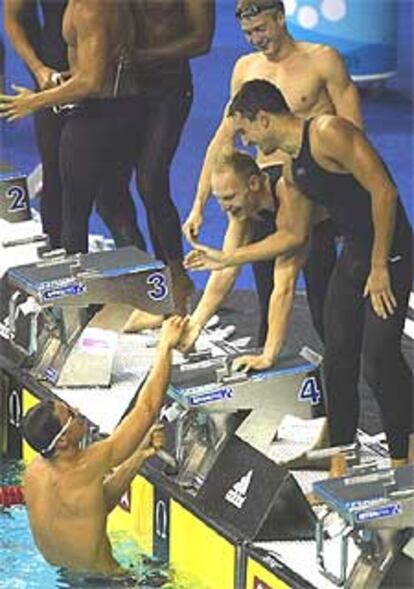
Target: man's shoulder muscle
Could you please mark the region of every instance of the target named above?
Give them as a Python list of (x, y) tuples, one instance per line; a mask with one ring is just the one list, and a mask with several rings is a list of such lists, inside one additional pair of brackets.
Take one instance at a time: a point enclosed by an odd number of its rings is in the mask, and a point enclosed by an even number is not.
[(104, 22), (111, 17), (114, 9), (114, 3), (110, 2), (102, 2), (102, 0), (73, 0), (72, 11), (72, 17), (76, 27), (85, 27), (98, 25)]
[(37, 455), (26, 467), (23, 479), (23, 483), (25, 484), (30, 483), (39, 471), (41, 468), (41, 458)]
[[(250, 53), (244, 55), (237, 59), (233, 69), (233, 74), (237, 75), (238, 77), (242, 78), (248, 74), (251, 70), (253, 68), (259, 64), (261, 60), (260, 54), (256, 53)], [(243, 78), (242, 82), (246, 81)]]

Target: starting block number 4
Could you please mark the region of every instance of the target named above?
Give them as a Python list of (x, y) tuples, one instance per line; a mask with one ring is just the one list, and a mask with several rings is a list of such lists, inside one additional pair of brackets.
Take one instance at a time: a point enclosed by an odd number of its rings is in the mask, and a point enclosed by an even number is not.
[(305, 402), (309, 402), (313, 405), (317, 405), (321, 399), (321, 393), (316, 377), (312, 376), (305, 379), (302, 384), (298, 396), (299, 401)]

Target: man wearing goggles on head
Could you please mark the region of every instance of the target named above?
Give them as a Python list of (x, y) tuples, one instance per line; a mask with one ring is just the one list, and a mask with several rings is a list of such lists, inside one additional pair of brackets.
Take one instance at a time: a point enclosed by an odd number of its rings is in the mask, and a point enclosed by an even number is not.
[[(322, 114), (337, 114), (353, 122), (358, 127), (362, 126), (358, 93), (347, 72), (343, 60), (334, 49), (325, 45), (298, 41), (291, 36), (287, 29), (283, 2), (276, 0), (237, 0), (235, 13), (246, 39), (256, 51), (243, 56), (235, 63), (231, 83), (231, 97), (235, 95), (244, 83), (253, 79), (263, 79), (277, 85), (283, 93), (292, 112), (305, 119)], [(323, 305), (330, 276), (336, 259), (335, 244), (336, 230), (327, 215), (322, 214), (320, 223), (314, 226), (313, 246), (304, 269), (308, 299), (315, 328), (323, 341)], [(235, 135), (234, 122), (226, 115), (227, 107), (223, 118), (207, 150), (192, 210), (183, 227), (184, 232), (189, 240), (197, 238), (201, 227), (203, 210), (211, 191), (211, 179), (213, 163), (224, 146), (234, 143)], [(254, 275), (260, 303), (261, 323), (259, 334), (259, 345), (265, 341), (267, 328), (268, 304), (273, 288), (273, 263), (253, 264)], [(282, 166), (287, 157), (279, 151), (267, 156), (258, 150), (257, 163), (267, 172), (281, 176)]]
[(168, 385), (173, 349), (179, 341), (187, 320), (180, 317), (174, 316), (164, 322), (153, 367), (140, 391), (134, 407), (108, 438), (94, 443), (83, 449), (79, 446), (87, 430), (86, 420), (61, 401), (44, 401), (36, 405), (24, 416), (23, 433), (25, 440), (41, 455), (30, 463), (26, 470), (24, 480), (24, 492), (32, 532), (37, 546), (46, 560), (53, 565), (84, 573), (114, 577), (126, 574), (113, 557), (110, 542), (106, 532), (106, 517), (118, 503), (143, 461), (160, 449), (164, 441), (162, 429), (154, 427)]

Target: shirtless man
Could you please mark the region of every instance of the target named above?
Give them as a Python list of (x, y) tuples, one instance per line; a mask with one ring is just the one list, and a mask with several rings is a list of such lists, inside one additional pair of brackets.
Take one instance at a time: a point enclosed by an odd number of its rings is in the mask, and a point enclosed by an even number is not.
[[(106, 530), (107, 515), (116, 505), (142, 462), (162, 445), (163, 436), (155, 430), (148, 434), (157, 418), (168, 385), (173, 348), (178, 342), (186, 323), (186, 319), (175, 316), (164, 322), (154, 364), (133, 408), (108, 438), (81, 449), (79, 445), (87, 429), (84, 420), (75, 412), (60, 401), (43, 401), (30, 410), (24, 418), (23, 433), (26, 440), (40, 455), (27, 467), (24, 479), (24, 490), (31, 528), (37, 545), (46, 560), (53, 565), (85, 573), (114, 576), (127, 574), (113, 557), (110, 543)], [(108, 476), (112, 469), (119, 466), (118, 470)]]
[[(62, 35), (62, 22), (67, 0), (4, 0), (4, 15), (5, 29), (14, 48), (26, 65), (34, 79), (38, 90), (43, 90), (55, 86), (56, 76), (69, 70), (67, 58), (67, 47)], [(34, 121), (37, 145), (41, 157), (43, 172), (43, 182), (40, 209), (44, 233), (48, 234), (52, 248), (61, 247), (62, 207), (62, 186), (59, 165), (59, 148), (60, 140), (67, 118), (64, 112), (57, 112), (51, 108), (43, 108), (34, 112)], [(111, 201), (117, 201), (106, 217), (107, 208), (99, 209), (100, 195), (97, 195), (97, 205), (102, 218), (110, 230), (117, 246), (134, 244), (141, 249), (145, 249), (145, 242), (137, 225), (135, 207), (126, 187), (128, 198), (122, 199), (114, 199), (114, 195), (119, 193), (115, 189), (111, 194)], [(105, 196), (106, 177), (101, 186), (102, 197)]]
[(68, 48), (70, 76), (58, 86), (47, 88), (39, 92), (33, 92), (25, 88), (15, 87), (16, 95), (12, 96), (0, 95), (0, 115), (11, 122), (40, 110), (56, 105), (75, 104), (68, 117), (61, 136), (59, 157), (63, 184), (62, 231), (62, 245), (69, 253), (86, 252), (88, 247), (88, 218), (102, 178), (112, 169), (116, 169), (129, 158), (134, 148), (135, 140), (134, 118), (136, 111), (136, 104), (131, 96), (137, 91), (130, 57), (135, 38), (129, 3), (123, 2), (103, 2), (99, 0), (68, 0), (63, 19), (63, 36)]
[[(237, 151), (232, 148), (224, 148), (217, 156), (212, 168), (212, 189), (228, 219), (228, 225), (223, 243), (223, 252), (230, 252), (246, 244), (258, 241), (278, 230), (283, 230), (289, 220), (286, 214), (286, 191), (281, 190), (275, 191), (279, 176), (271, 171), (264, 172), (249, 154)], [(261, 354), (242, 356), (233, 361), (233, 369), (254, 370), (263, 370), (270, 367), (276, 362), (285, 339), (290, 313), (292, 308), (297, 278), (306, 258), (308, 248), (305, 244), (295, 252), (272, 260), (274, 280), (274, 287), (270, 297), (267, 325), (267, 334)], [(202, 328), (219, 307), (236, 280), (240, 267), (236, 265), (212, 272), (202, 296), (189, 321), (179, 347), (184, 352), (189, 350), (198, 337)], [(192, 262), (197, 253), (190, 253), (186, 261), (190, 268), (195, 268)], [(213, 270), (215, 265), (208, 265)]]
[(248, 144), (258, 145), (266, 155), (280, 148), (292, 160), (285, 166), (280, 185), (288, 194), (286, 205), (288, 224), (260, 242), (221, 252), (197, 245), (190, 265), (199, 268), (224, 268), (249, 261), (274, 257), (291, 252), (302, 245), (309, 235), (313, 204), (325, 206), (343, 235), (343, 248), (330, 280), (325, 309), (325, 343), (324, 364), (330, 437), (333, 447), (354, 442), (359, 416), (358, 380), (361, 363), (367, 381), (376, 397), (394, 466), (405, 464), (408, 456), (408, 440), (413, 428), (412, 417), (412, 374), (401, 352), (401, 340), (413, 275), (412, 230), (391, 176), (378, 154), (361, 131), (344, 118), (331, 115), (321, 115), (306, 121), (290, 112), (288, 105), (279, 89), (267, 81), (257, 80), (245, 83), (233, 99), (229, 109), (236, 130)]
[[(292, 111), (304, 119), (323, 113), (335, 113), (350, 120), (358, 126), (362, 126), (358, 93), (348, 75), (342, 59), (334, 49), (325, 45), (297, 41), (290, 36), (287, 30), (283, 2), (276, 0), (236, 0), (236, 16), (247, 40), (257, 51), (241, 57), (235, 64), (231, 82), (231, 96), (235, 95), (244, 82), (253, 79), (266, 79), (280, 87)], [(329, 220), (324, 220), (315, 230), (313, 255), (305, 266), (305, 277), (308, 299), (315, 328), (323, 341), (323, 307), (327, 286), (335, 261), (335, 229)], [(197, 238), (202, 221), (202, 213), (210, 192), (212, 163), (218, 151), (226, 144), (233, 144), (235, 136), (233, 121), (224, 112), (223, 118), (207, 150), (193, 207), (183, 227), (187, 239)], [(259, 335), (259, 344), (264, 342), (269, 298), (273, 288), (273, 273), (272, 264), (253, 264), (262, 318), (262, 323)], [(260, 166), (278, 165), (281, 175), (281, 165), (287, 158), (281, 151), (266, 156), (259, 150), (257, 160)]]
[[(134, 161), (136, 176), (137, 190), (145, 206), (150, 234), (155, 256), (165, 262), (170, 268), (173, 285), (173, 293), (178, 312), (185, 314), (189, 298), (194, 288), (182, 266), (183, 254), (181, 224), (170, 190), (170, 167), (193, 101), (193, 92), (190, 59), (209, 52), (214, 31), (215, 2), (211, 0), (134, 0), (132, 4), (136, 33), (135, 54), (136, 76), (139, 92), (141, 113), (139, 117), (140, 124), (137, 131), (138, 147)], [(131, 173), (130, 169), (124, 173), (124, 179), (114, 179), (115, 185), (109, 181), (104, 188), (107, 197), (99, 202), (99, 211), (103, 213), (104, 207), (116, 214), (117, 201), (112, 197), (124, 183), (125, 189), (121, 192), (126, 193)], [(112, 216), (105, 212), (105, 218)]]
[[(68, 69), (66, 45), (61, 34), (63, 14), (67, 0), (4, 0), (4, 18), (5, 30), (12, 45), (27, 67), (35, 82), (37, 89), (42, 90), (53, 86), (53, 76)], [(36, 141), (42, 164), (43, 184), (40, 205), (43, 232), (48, 235), (52, 249), (60, 247), (62, 190), (59, 168), (59, 143), (65, 120), (65, 115), (56, 113), (50, 108), (37, 110), (34, 114), (34, 125)], [(42, 17), (43, 24), (41, 24), (40, 13)]]

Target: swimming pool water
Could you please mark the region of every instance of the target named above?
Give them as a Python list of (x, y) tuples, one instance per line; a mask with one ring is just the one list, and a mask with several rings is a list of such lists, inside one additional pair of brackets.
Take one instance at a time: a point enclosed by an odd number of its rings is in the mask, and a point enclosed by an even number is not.
[[(123, 567), (129, 569), (131, 573), (138, 581), (127, 584), (113, 583), (108, 579), (97, 581), (88, 580), (78, 575), (69, 575), (65, 574), (45, 561), (37, 549), (32, 538), (29, 527), (27, 512), (23, 506), (15, 506), (5, 509), (0, 506), (0, 589), (61, 589), (65, 588), (80, 589), (91, 587), (97, 587), (106, 588), (126, 586), (147, 589), (158, 587), (165, 589), (202, 589), (199, 583), (195, 585), (184, 579), (175, 580), (173, 572), (163, 565), (145, 557), (134, 540), (123, 533), (118, 532), (111, 535), (111, 540), (114, 550), (114, 555)], [(22, 463), (17, 461), (9, 461), (1, 464), (0, 475), (0, 485), (11, 485), (20, 484), (22, 472), (24, 467)]]

